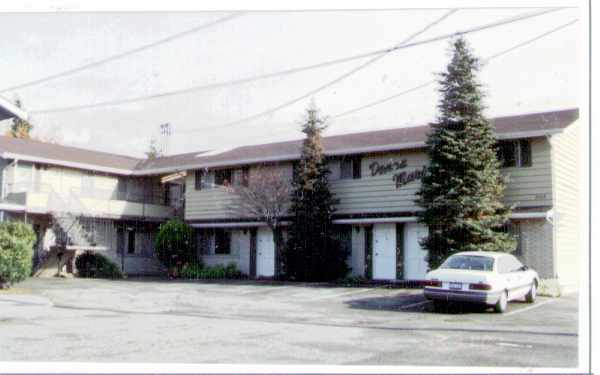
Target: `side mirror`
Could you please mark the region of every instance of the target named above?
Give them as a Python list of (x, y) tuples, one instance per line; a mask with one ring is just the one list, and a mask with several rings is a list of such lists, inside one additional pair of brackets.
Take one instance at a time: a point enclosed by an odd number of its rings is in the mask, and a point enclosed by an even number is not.
[(520, 268), (521, 271), (525, 271), (529, 269), (528, 266), (524, 265)]

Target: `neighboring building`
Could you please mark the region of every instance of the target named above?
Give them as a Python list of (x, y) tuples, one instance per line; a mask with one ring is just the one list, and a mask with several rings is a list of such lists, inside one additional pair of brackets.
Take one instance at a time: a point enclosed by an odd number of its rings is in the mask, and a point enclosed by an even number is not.
[[(103, 195), (98, 203), (88, 203), (84, 211), (116, 228), (128, 218), (138, 222), (161, 221), (169, 216), (169, 205), (157, 205), (133, 214), (134, 200), (113, 198), (121, 186), (128, 186), (127, 191), (151, 191), (159, 195), (174, 191), (176, 196), (185, 190), (184, 218), (198, 233), (198, 251), (205, 264), (236, 263), (242, 272), (257, 277), (273, 277), (275, 252), (271, 232), (266, 225), (251, 217), (242, 217), (235, 208), (236, 198), (226, 186), (238, 183), (254, 173), (257, 168), (278, 168), (291, 180), (294, 162), (300, 157), (301, 140), (241, 147), (218, 153), (193, 153), (143, 160), (29, 141), (26, 146), (14, 144), (15, 140), (1, 139), (0, 149), (5, 179), (13, 184), (24, 180), (27, 186), (16, 192), (7, 187), (3, 196), (16, 203), (19, 196), (24, 214), (36, 215), (32, 208), (42, 199), (36, 196), (36, 186), (50, 186), (53, 190), (70, 189), (68, 196), (75, 202), (83, 200), (83, 192), (96, 191), (88, 184), (101, 185), (113, 195)], [(326, 137), (322, 140), (331, 170), (330, 185), (339, 202), (335, 216), (340, 239), (351, 249), (352, 256), (348, 261), (354, 275), (370, 275), (375, 279), (421, 279), (427, 269), (424, 252), (417, 241), (428, 233), (425, 227), (417, 223), (416, 215), (419, 209), (414, 202), (427, 157), (424, 149), (428, 125)], [(579, 276), (581, 242), (579, 234), (578, 109), (494, 118), (504, 174), (509, 177), (504, 201), (514, 207), (510, 223), (504, 228), (519, 237), (516, 254), (545, 278), (558, 277), (564, 284), (576, 284)], [(56, 209), (47, 202), (42, 214), (48, 221)], [(99, 207), (114, 207), (107, 202), (121, 202), (122, 211), (117, 212)], [(52, 175), (62, 174), (62, 179), (44, 180), (44, 173)], [(112, 249), (120, 249), (115, 239), (105, 245)], [(145, 226), (149, 240), (156, 226)], [(69, 178), (67, 171), (77, 171), (78, 177)], [(91, 172), (94, 177), (92, 184), (85, 176)], [(164, 181), (175, 187), (165, 190)], [(152, 246), (148, 240), (148, 255)], [(11, 177), (17, 173), (21, 180)], [(68, 211), (74, 210), (70, 202)]]

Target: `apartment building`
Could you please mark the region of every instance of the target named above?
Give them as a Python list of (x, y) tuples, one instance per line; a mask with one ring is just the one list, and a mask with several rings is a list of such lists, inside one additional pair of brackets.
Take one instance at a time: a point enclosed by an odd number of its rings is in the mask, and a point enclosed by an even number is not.
[[(174, 215), (176, 209), (196, 231), (198, 254), (208, 265), (235, 262), (241, 271), (253, 277), (272, 277), (275, 272), (275, 252), (273, 235), (266, 224), (237, 210), (238, 199), (229, 186), (245, 181), (257, 171), (273, 168), (291, 181), (294, 163), (299, 159), (301, 140), (241, 147), (222, 152), (197, 152), (145, 160), (37, 142), (1, 138), (0, 143), (0, 165), (2, 169), (2, 210), (7, 217), (30, 220), (43, 231), (57, 224), (64, 230), (68, 225), (59, 218), (73, 216), (96, 223), (92, 242), (75, 237), (72, 246), (101, 246), (118, 261), (124, 258), (131, 268), (125, 272), (138, 273), (155, 271), (145, 259), (152, 259), (152, 237), (159, 223)], [(419, 239), (427, 235), (427, 228), (417, 222), (418, 207), (414, 201), (427, 160), (424, 146), (429, 126), (419, 126), (324, 137), (324, 149), (331, 172), (330, 181), (332, 190), (339, 202), (335, 215), (339, 238), (352, 251), (348, 262), (353, 274), (384, 280), (421, 279), (427, 270), (426, 253), (419, 245)], [(514, 209), (506, 229), (518, 238), (515, 254), (546, 278), (558, 277), (563, 284), (578, 284), (581, 242), (579, 231), (579, 140), (578, 109), (494, 118), (503, 172), (508, 179), (504, 201)]]

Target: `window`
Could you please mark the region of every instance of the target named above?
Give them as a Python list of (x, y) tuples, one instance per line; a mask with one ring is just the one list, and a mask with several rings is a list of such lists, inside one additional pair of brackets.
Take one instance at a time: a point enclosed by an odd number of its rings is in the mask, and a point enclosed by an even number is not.
[(531, 145), (529, 140), (513, 140), (509, 141), (500, 141), (497, 146), (497, 154), (502, 168), (513, 167), (527, 167), (531, 166), (532, 159), (531, 156)]
[(194, 174), (194, 187), (197, 191), (202, 189), (202, 183), (203, 171), (201, 170), (196, 170)]
[(500, 257), (498, 261), (498, 273), (505, 273), (516, 272), (522, 270), (523, 265), (514, 256), (510, 255), (505, 255)]
[(494, 262), (494, 259), (491, 257), (482, 256), (462, 255), (456, 255), (448, 258), (440, 267), (446, 269), (473, 270), (488, 271), (492, 271)]
[(225, 254), (230, 254), (230, 245), (231, 239), (230, 232), (225, 230), (221, 228), (216, 228), (214, 232), (215, 239), (214, 244), (215, 244), (214, 253), (222, 255)]
[(232, 185), (233, 183), (233, 174), (231, 169), (223, 169), (225, 170), (221, 170), (215, 171), (214, 178), (214, 183), (217, 187), (222, 186), (227, 187)]
[(247, 187), (248, 187), (249, 183), (249, 167), (243, 167), (241, 171), (241, 185)]
[(361, 157), (347, 157), (340, 160), (340, 179), (361, 179)]
[(135, 254), (135, 231), (128, 231), (127, 244), (127, 253), (130, 254)]

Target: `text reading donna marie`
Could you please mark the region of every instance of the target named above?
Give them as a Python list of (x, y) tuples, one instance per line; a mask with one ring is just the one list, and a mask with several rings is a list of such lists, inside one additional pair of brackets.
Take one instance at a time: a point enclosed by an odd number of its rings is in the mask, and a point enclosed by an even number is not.
[[(370, 164), (369, 168), (371, 172), (371, 176), (385, 175), (391, 172), (402, 170), (407, 167), (407, 160), (404, 159), (399, 162), (393, 160), (386, 163), (380, 163), (376, 161)], [(410, 171), (403, 171), (395, 173), (392, 178), (395, 184), (396, 189), (397, 189), (409, 183), (422, 178), (425, 173), (425, 166), (421, 167), (423, 168)]]

